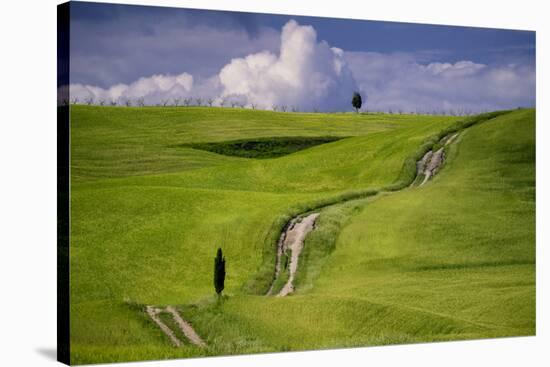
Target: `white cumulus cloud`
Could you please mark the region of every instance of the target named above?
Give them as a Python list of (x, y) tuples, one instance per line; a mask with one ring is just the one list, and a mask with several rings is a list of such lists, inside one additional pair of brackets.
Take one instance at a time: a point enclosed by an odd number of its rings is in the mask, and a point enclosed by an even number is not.
[(83, 101), (91, 98), (95, 100), (117, 101), (127, 99), (132, 99), (143, 98), (149, 103), (156, 103), (163, 99), (180, 97), (188, 95), (193, 88), (194, 80), (192, 75), (185, 73), (177, 75), (155, 75), (148, 77), (143, 77), (130, 84), (116, 84), (107, 89), (89, 85), (77, 84), (71, 84), (70, 89), (71, 99), (76, 99)]
[(283, 27), (281, 35), (281, 43), (279, 56), (267, 51), (253, 54), (246, 57), (233, 59), (229, 64), (222, 68), (219, 77), (223, 89), (222, 97), (240, 97), (247, 104), (253, 104), (265, 108), (270, 108), (276, 106), (296, 107), (300, 109), (309, 111), (315, 109), (327, 111), (344, 110), (350, 110), (350, 97), (357, 86), (352, 74), (345, 61), (343, 50), (332, 48), (324, 41), (317, 42), (317, 33), (312, 26), (302, 26), (292, 19)]

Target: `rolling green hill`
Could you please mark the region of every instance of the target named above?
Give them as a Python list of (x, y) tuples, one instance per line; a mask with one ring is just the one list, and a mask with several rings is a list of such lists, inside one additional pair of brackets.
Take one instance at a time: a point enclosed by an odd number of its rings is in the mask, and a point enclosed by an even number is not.
[[(73, 364), (304, 349), (533, 334), (535, 325), (534, 156), (535, 111), (525, 110), (508, 113), (468, 128), (448, 150), (448, 159), (442, 171), (426, 185), (367, 197), (360, 194), (401, 182), (405, 163), (431, 137), (453, 126), (462, 118), (442, 116), (280, 113), (226, 108), (144, 108), (71, 106), (71, 220), (71, 351)], [(283, 298), (262, 296), (273, 272), (274, 244), (284, 223), (294, 215), (324, 203), (335, 203), (346, 197), (356, 199), (322, 208), (317, 229), (308, 236), (298, 275), (296, 294)], [(276, 138), (332, 137), (341, 139), (267, 159), (242, 158), (193, 148), (188, 144)], [(207, 343), (206, 350), (188, 344), (176, 349), (143, 312), (142, 305), (176, 305)], [(222, 246), (227, 259), (226, 299), (221, 306), (213, 301), (212, 266), (216, 248)]]

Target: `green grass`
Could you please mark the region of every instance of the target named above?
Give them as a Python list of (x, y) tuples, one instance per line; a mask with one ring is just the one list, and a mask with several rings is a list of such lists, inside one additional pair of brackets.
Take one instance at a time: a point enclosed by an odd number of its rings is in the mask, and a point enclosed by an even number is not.
[[(408, 158), (421, 154), (430, 138), (456, 127), (459, 118), (435, 116), (282, 113), (214, 108), (139, 108), (72, 106), (72, 132), (71, 322), (72, 363), (89, 363), (290, 350), (534, 334), (534, 110), (521, 110), (467, 129), (449, 151), (449, 161), (435, 179), (423, 187), (372, 196), (378, 188), (405, 184), (410, 175)], [(307, 239), (298, 273), (296, 295), (284, 298), (258, 296), (266, 291), (273, 274), (276, 240), (283, 225), (295, 214), (346, 198), (356, 199), (322, 209), (319, 226)], [(273, 159), (245, 159), (175, 146), (188, 143), (262, 139), (280, 136), (312, 137), (325, 136), (343, 138)], [(143, 312), (128, 306), (126, 298), (139, 304), (176, 305), (209, 346), (204, 350), (188, 345), (175, 349)], [(221, 246), (227, 259), (226, 300), (219, 306), (213, 296), (212, 269), (216, 249)]]
[[(347, 203), (327, 208), (321, 213), (318, 236), (312, 235), (306, 242), (306, 272), (296, 295), (283, 299), (252, 297), (235, 297), (226, 304), (223, 314), (226, 323), (210, 323), (207, 310), (194, 312), (195, 322), (206, 334), (215, 334), (222, 340), (226, 329), (240, 329), (242, 335), (255, 335), (257, 343), (275, 350), (293, 350), (510, 336), (515, 335), (533, 335), (535, 331), (535, 304), (534, 111), (523, 111), (499, 117), (464, 132), (460, 142), (452, 146), (447, 167), (432, 181), (425, 186)], [(232, 353), (227, 343), (225, 353)]]
[[(166, 173), (217, 165), (238, 160), (234, 157), (226, 157), (178, 147), (180, 144), (203, 142), (218, 142), (230, 140), (275, 137), (309, 137), (330, 136), (334, 137), (361, 136), (371, 132), (384, 131), (394, 128), (414, 119), (406, 116), (371, 116), (367, 118), (353, 114), (280, 113), (268, 111), (255, 111), (242, 109), (197, 107), (191, 108), (149, 107), (102, 107), (77, 105), (71, 107), (71, 128), (72, 157), (71, 176), (73, 181), (87, 181), (95, 179)], [(448, 120), (452, 118), (438, 117), (426, 117), (429, 121)]]
[(338, 137), (271, 137), (267, 138), (247, 139), (208, 143), (191, 143), (180, 145), (185, 148), (185, 147), (213, 152), (218, 154), (248, 158), (264, 159), (269, 158), (276, 158), (286, 155), (321, 144), (329, 143), (341, 139)]

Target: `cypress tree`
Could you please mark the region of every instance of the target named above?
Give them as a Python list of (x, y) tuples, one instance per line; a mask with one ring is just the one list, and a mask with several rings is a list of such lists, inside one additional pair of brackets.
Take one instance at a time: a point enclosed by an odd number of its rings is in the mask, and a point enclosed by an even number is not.
[(354, 92), (353, 94), (352, 101), (352, 106), (355, 108), (356, 112), (356, 114), (361, 107), (362, 105), (362, 100), (361, 96), (358, 92)]
[(218, 248), (214, 263), (214, 286), (217, 294), (220, 295), (224, 288), (225, 272), (225, 259), (223, 256), (222, 249)]

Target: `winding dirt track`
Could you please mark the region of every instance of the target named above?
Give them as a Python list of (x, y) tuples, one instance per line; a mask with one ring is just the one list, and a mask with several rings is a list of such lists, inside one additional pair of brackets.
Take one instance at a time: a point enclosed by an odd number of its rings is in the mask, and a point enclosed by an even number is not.
[[(422, 158), (421, 162), (424, 161), (424, 168), (421, 173), (425, 176), (423, 180), (419, 186), (423, 186), (437, 171), (440, 167), (445, 158), (444, 149), (443, 147), (434, 152), (430, 151)], [(418, 164), (417, 169), (418, 171)]]
[(290, 250), (291, 256), (289, 266), (289, 279), (277, 295), (279, 297), (286, 296), (294, 291), (293, 283), (295, 274), (297, 270), (299, 256), (303, 248), (304, 242), (306, 235), (314, 229), (315, 222), (320, 214), (318, 213), (313, 213), (301, 219), (301, 221), (294, 223), (290, 229), (286, 231), (282, 245), (282, 251)]
[[(434, 153), (433, 150), (428, 151), (417, 163), (417, 176), (423, 175), (424, 177), (423, 181), (418, 186), (423, 186), (429, 179), (435, 175), (441, 166), (445, 159), (445, 154), (444, 147), (442, 147)], [(445, 144), (444, 146), (448, 146), (458, 137), (459, 133), (454, 133), (453, 135), (447, 136), (443, 138), (440, 142)], [(416, 180), (410, 185), (414, 186)]]
[[(312, 213), (305, 217), (298, 216), (289, 221), (280, 236), (277, 247), (277, 254), (274, 279), (266, 295), (269, 296), (273, 294), (275, 280), (279, 278), (281, 271), (281, 259), (286, 250), (290, 250), (291, 254), (289, 269), (289, 279), (276, 296), (283, 297), (294, 292), (293, 282), (298, 266), (298, 262), (299, 256), (303, 248), (305, 238), (309, 232), (313, 231), (319, 213)], [(430, 150), (416, 163), (417, 172), (415, 178), (409, 187), (415, 186), (418, 178), (423, 176), (423, 181), (417, 186), (423, 186), (432, 177), (437, 173), (445, 159), (445, 151), (443, 146), (436, 151)], [(448, 135), (440, 139), (439, 143), (448, 146), (459, 136), (458, 132), (452, 135)]]
[[(277, 279), (279, 277), (281, 270), (281, 258), (283, 253), (284, 247), (284, 242), (286, 238), (287, 231), (291, 230), (295, 223), (298, 218), (293, 218), (285, 227), (281, 233), (277, 246), (276, 262), (274, 279)], [(272, 295), (273, 289), (276, 281), (273, 281), (270, 286), (269, 290), (267, 291), (266, 295)]]

